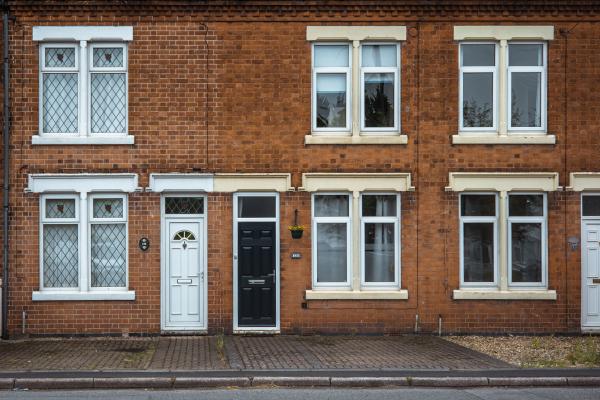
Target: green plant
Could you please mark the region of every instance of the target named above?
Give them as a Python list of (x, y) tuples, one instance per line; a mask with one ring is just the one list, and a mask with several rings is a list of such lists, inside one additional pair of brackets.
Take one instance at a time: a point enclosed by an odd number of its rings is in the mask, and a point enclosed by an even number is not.
[(291, 231), (304, 231), (305, 227), (301, 225), (291, 225), (287, 228)]
[(592, 337), (588, 337), (583, 340), (576, 343), (573, 349), (566, 357), (572, 365), (576, 365), (576, 364), (593, 366), (594, 365), (600, 365), (600, 352), (597, 345)]

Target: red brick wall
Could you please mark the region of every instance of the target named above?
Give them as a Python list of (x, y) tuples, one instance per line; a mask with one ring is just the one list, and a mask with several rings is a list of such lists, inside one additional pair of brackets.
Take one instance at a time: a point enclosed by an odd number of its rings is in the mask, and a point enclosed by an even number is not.
[[(416, 192), (402, 194), (402, 287), (409, 291), (408, 301), (311, 301), (303, 309), (304, 291), (311, 286), (310, 195), (306, 193), (281, 194), (281, 329), (283, 333), (411, 333), (418, 313), (421, 332), (437, 331), (438, 316), (442, 315), (444, 332), (570, 332), (580, 330), (580, 254), (567, 248), (566, 237), (580, 235), (578, 193), (549, 193), (549, 288), (558, 290), (558, 301), (453, 301), (451, 294), (459, 286), (458, 195), (445, 192), (449, 171), (559, 171), (562, 185), (566, 185), (569, 171), (600, 171), (599, 94), (594, 88), (600, 83), (600, 18), (593, 12), (577, 24), (573, 12), (551, 13), (545, 8), (481, 8), (480, 12), (463, 8), (412, 12), (404, 5), (381, 10), (348, 6), (348, 13), (317, 7), (303, 9), (265, 7), (246, 13), (241, 5), (205, 12), (204, 7), (157, 8), (130, 6), (80, 7), (75, 10), (14, 2), (15, 25), (11, 27), (13, 128), (12, 133), (11, 285), (10, 330), (15, 335), (21, 331), (21, 312), (27, 311), (27, 334), (88, 333), (160, 333), (160, 203), (158, 194), (138, 193), (129, 195), (129, 262), (130, 288), (136, 291), (136, 301), (74, 302), (31, 302), (31, 292), (38, 288), (38, 195), (24, 193), (28, 173), (95, 172), (133, 172), (139, 174), (140, 186), (147, 186), (150, 172), (292, 172), (294, 186), (300, 186), (301, 172), (411, 172)], [(325, 23), (387, 24), (406, 25), (409, 34), (402, 46), (402, 130), (408, 137), (408, 145), (304, 145), (304, 137), (310, 130), (310, 44), (305, 40), (306, 26)], [(135, 37), (129, 48), (129, 130), (137, 143), (132, 146), (31, 146), (31, 136), (38, 131), (38, 50), (31, 38), (32, 25), (133, 25)], [(556, 38), (548, 46), (548, 132), (557, 136), (557, 145), (451, 145), (451, 137), (458, 127), (458, 48), (452, 37), (454, 24), (553, 24)], [(232, 331), (232, 194), (214, 193), (208, 195), (208, 323), (210, 332)], [(286, 227), (293, 222), (293, 209), (299, 209), (300, 223), (308, 228), (302, 239), (292, 241)], [(136, 244), (141, 235), (151, 239), (150, 251), (141, 253)], [(293, 250), (303, 253), (300, 261), (289, 258)]]

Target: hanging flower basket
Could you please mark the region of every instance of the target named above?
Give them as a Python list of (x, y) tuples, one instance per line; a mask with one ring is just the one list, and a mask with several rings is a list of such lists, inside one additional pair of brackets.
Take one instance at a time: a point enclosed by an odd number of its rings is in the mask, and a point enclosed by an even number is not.
[(304, 227), (300, 225), (292, 225), (287, 228), (290, 230), (292, 238), (295, 239), (299, 239), (302, 237), (304, 229)]

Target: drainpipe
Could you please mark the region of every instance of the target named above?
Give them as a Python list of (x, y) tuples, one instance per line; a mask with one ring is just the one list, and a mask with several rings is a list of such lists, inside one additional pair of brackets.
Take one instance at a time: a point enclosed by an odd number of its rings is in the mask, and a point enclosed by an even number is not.
[(2, 339), (8, 339), (8, 301), (9, 273), (8, 264), (9, 242), (8, 238), (9, 232), (9, 151), (10, 115), (9, 80), (9, 12), (6, 0), (2, 0), (3, 18), (3, 86), (3, 115), (4, 119), (3, 130), (3, 257), (2, 302)]

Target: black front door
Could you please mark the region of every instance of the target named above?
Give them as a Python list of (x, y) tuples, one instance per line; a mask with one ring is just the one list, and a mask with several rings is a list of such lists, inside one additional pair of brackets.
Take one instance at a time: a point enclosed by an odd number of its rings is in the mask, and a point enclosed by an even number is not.
[(274, 327), (276, 323), (276, 234), (276, 222), (238, 222), (238, 326), (244, 327), (249, 326)]

